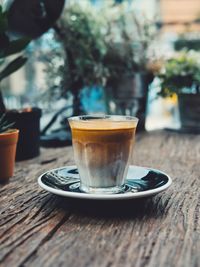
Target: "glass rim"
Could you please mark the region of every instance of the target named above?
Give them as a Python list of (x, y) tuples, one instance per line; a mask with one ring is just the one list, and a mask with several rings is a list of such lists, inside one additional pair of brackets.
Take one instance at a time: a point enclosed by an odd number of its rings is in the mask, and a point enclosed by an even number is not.
[(68, 118), (69, 121), (80, 121), (84, 123), (87, 123), (94, 119), (99, 120), (97, 119), (101, 120), (102, 119), (114, 122), (137, 122), (140, 120), (137, 117), (124, 115), (81, 115), (79, 116), (73, 116)]

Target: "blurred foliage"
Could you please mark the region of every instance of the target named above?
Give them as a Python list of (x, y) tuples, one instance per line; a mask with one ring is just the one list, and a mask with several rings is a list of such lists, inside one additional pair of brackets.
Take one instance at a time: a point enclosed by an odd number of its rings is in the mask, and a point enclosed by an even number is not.
[[(54, 24), (56, 20), (60, 15), (65, 1), (61, 0), (57, 1), (57, 5), (55, 7), (55, 1), (53, 0), (45, 1), (45, 4), (43, 1), (27, 0), (20, 1), (16, 0), (9, 0), (5, 1), (3, 6), (0, 2), (0, 82), (5, 78), (13, 73), (23, 66), (28, 59), (20, 53), (22, 52), (33, 39), (40, 36), (50, 28)], [(0, 92), (0, 113), (5, 112), (6, 109), (1, 91)], [(19, 55), (14, 57), (12, 56), (19, 53)]]
[(65, 60), (63, 68), (61, 68), (63, 72), (63, 89), (69, 91), (78, 90), (86, 86), (90, 86), (96, 84), (103, 84), (106, 76), (107, 76), (107, 70), (103, 64), (103, 60), (106, 53), (106, 45), (104, 40), (103, 33), (101, 30), (103, 26), (103, 22), (100, 18), (95, 9), (92, 9), (90, 5), (84, 6), (76, 4), (69, 4), (65, 10), (63, 15), (56, 27), (57, 37), (63, 47), (65, 54)]
[(104, 63), (109, 68), (109, 77), (108, 82), (112, 84), (117, 82), (122, 76), (132, 76), (136, 72), (153, 74), (158, 65), (157, 64), (157, 55), (155, 49), (155, 45), (159, 33), (156, 27), (155, 19), (148, 19), (145, 15), (137, 14), (134, 9), (134, 3), (130, 5), (130, 4), (126, 2), (120, 5), (105, 5), (103, 12), (106, 18), (107, 30), (106, 41), (107, 51)]
[(59, 43), (54, 40), (52, 40), (52, 42), (48, 44), (50, 50), (46, 52), (43, 56), (41, 60), (45, 65), (45, 69), (44, 70), (46, 79), (45, 80), (45, 86), (44, 90), (43, 95), (40, 95), (40, 98), (44, 99), (45, 101), (50, 102), (53, 100), (59, 100), (61, 96), (67, 99), (69, 95), (69, 91), (65, 90), (61, 90), (62, 86), (64, 86), (63, 78), (64, 74), (65, 59), (65, 55), (63, 47)]
[(49, 30), (53, 26), (60, 15), (63, 9), (65, 2), (65, 0), (24, 0), (4, 0), (4, 6), (7, 10), (8, 26), (9, 33), (15, 36), (15, 35), (24, 37), (25, 36), (31, 39), (35, 39), (39, 37)]
[(159, 95), (163, 97), (172, 96), (174, 92), (178, 94), (183, 93), (200, 93), (199, 88), (200, 90), (200, 58), (199, 54), (191, 51), (190, 52), (186, 51), (183, 51), (177, 55), (165, 61), (163, 68), (159, 75), (161, 82), (161, 89)]
[[(133, 71), (142, 71), (147, 69), (148, 64), (152, 59), (155, 55), (154, 44), (158, 36), (158, 31), (156, 27), (155, 19), (150, 19), (143, 14), (143, 17), (141, 13), (137, 14), (134, 9), (134, 4), (130, 5), (124, 3), (123, 5), (107, 6), (105, 8), (106, 19), (108, 27), (107, 44), (114, 44), (121, 45), (122, 47), (124, 59), (128, 61), (130, 65), (133, 65)], [(126, 50), (127, 46), (130, 49)]]
[(6, 11), (2, 11), (4, 10), (0, 4), (0, 81), (1, 81), (8, 76), (16, 71), (24, 65), (27, 60), (27, 58), (21, 55), (17, 56), (16, 58), (11, 60), (9, 63), (5, 64), (5, 59), (9, 56), (16, 54), (20, 52), (26, 48), (30, 41), (28, 38), (22, 38), (15, 40), (11, 40), (7, 33), (8, 22), (7, 21), (7, 15)]
[[(144, 17), (138, 16), (134, 13), (134, 6), (130, 6), (127, 2), (121, 4), (117, 4), (113, 1), (106, 1), (100, 6), (96, 7), (87, 1), (78, 2), (70, 1), (67, 6), (61, 18), (55, 27), (57, 35), (57, 39), (62, 45), (65, 57), (62, 53), (58, 53), (49, 59), (46, 72), (47, 74), (47, 81), (54, 80), (58, 81), (58, 76), (62, 75), (60, 86), (62, 89), (62, 95), (66, 95), (67, 90), (73, 93), (79, 88), (80, 89), (86, 86), (99, 85), (104, 86), (114, 81), (119, 80), (122, 75), (132, 75), (136, 72), (153, 72), (156, 67), (156, 54), (153, 48), (153, 45), (158, 35), (154, 20), (150, 20)], [(59, 68), (56, 71), (53, 62), (62, 62), (64, 60), (64, 64), (60, 64)], [(57, 82), (50, 85), (53, 90), (59, 86)]]

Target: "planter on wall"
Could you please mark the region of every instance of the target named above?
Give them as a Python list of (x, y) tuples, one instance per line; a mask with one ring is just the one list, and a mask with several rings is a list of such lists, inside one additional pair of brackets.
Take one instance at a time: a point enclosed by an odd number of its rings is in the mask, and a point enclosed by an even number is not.
[(41, 109), (37, 108), (26, 108), (28, 109), (16, 110), (11, 110), (6, 113), (6, 117), (9, 122), (15, 122), (15, 127), (20, 131), (19, 135), (19, 139), (17, 147), (16, 159), (17, 161), (29, 159), (33, 158), (39, 155), (40, 151), (40, 125)]
[(178, 97), (179, 107), (180, 119), (181, 125), (181, 129), (182, 129), (188, 132), (195, 133), (200, 133), (200, 94), (179, 94)]
[(14, 129), (0, 134), (0, 183), (4, 183), (8, 181), (13, 175), (14, 171), (15, 160), (17, 143), (18, 139), (19, 131)]
[(120, 115), (125, 115), (134, 116), (138, 117), (139, 121), (137, 131), (145, 131), (145, 126), (147, 107), (148, 88), (150, 83), (153, 79), (152, 75), (145, 73), (137, 73), (131, 76), (123, 76), (116, 84), (112, 86), (112, 95), (111, 97), (115, 104), (115, 109), (111, 112)]

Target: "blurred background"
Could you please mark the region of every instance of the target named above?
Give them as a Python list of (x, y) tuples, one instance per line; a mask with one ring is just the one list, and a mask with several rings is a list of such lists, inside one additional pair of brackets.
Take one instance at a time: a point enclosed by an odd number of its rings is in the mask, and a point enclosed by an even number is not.
[[(187, 122), (182, 124), (179, 105), (182, 95), (186, 95), (188, 100), (190, 94), (196, 97), (199, 91), (200, 77), (200, 63), (199, 59), (200, 41), (200, 9), (199, 0), (80, 0), (67, 0), (62, 15), (53, 27), (41, 37), (31, 42), (23, 53), (28, 57), (27, 63), (21, 69), (2, 81), (1, 86), (7, 108), (14, 109), (36, 106), (42, 108), (41, 128), (45, 134), (55, 131), (64, 127), (68, 116), (82, 114), (118, 114), (138, 116), (141, 122), (140, 129), (149, 131), (162, 128), (173, 130), (188, 129), (190, 125), (193, 132), (199, 130), (199, 125), (195, 128), (196, 122), (193, 122), (194, 117), (186, 118)], [(186, 114), (194, 106), (200, 107), (199, 102), (194, 104), (190, 101), (183, 109)], [(199, 107), (195, 115), (199, 121)], [(57, 114), (52, 123), (48, 124), (56, 113)]]

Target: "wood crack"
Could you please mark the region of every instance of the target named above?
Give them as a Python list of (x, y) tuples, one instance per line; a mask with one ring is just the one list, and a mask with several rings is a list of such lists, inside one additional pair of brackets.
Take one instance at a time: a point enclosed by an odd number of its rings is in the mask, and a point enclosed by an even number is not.
[[(18, 219), (20, 220), (17, 220), (14, 224), (9, 227), (0, 235), (0, 239), (9, 232), (10, 232), (12, 228), (13, 228), (18, 224), (23, 223), (21, 222), (25, 221), (28, 216), (28, 214), (26, 214), (21, 218)], [(8, 237), (6, 237), (2, 240), (1, 241), (2, 245), (3, 243), (7, 238)]]
[(44, 237), (35, 249), (21, 262), (19, 266), (22, 267), (24, 267), (26, 263), (32, 259), (36, 256), (38, 250), (41, 249), (42, 246), (51, 239), (52, 239), (52, 238), (58, 230), (68, 219), (70, 215), (65, 215), (67, 216), (64, 216), (58, 224), (50, 231), (46, 237)]

